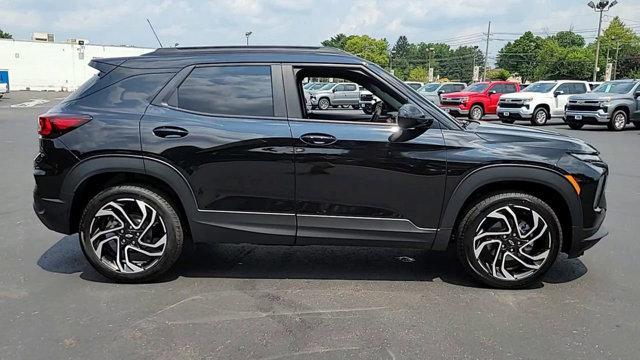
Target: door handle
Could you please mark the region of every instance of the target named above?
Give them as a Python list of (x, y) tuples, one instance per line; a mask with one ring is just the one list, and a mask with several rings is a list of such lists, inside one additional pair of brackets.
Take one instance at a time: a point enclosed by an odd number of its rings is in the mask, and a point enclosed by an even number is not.
[(154, 129), (153, 130), (154, 135), (163, 138), (180, 138), (188, 135), (188, 130), (179, 127), (167, 126), (162, 126)]
[(316, 133), (309, 133), (301, 136), (300, 140), (309, 145), (324, 146), (334, 144), (337, 140), (336, 136), (326, 134)]

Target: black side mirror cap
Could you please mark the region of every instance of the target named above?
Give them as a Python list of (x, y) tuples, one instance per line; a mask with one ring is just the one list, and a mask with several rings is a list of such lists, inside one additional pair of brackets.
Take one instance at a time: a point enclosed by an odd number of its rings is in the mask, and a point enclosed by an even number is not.
[(498, 93), (494, 90), (491, 90), (487, 93), (490, 95), (491, 95)]
[(397, 122), (398, 126), (402, 129), (413, 129), (417, 128), (428, 127), (432, 125), (435, 119), (429, 117), (417, 106), (413, 104), (405, 104), (399, 109), (397, 117)]
[(558, 97), (559, 95), (563, 95), (564, 93), (564, 91), (555, 91), (554, 93), (554, 97)]
[(443, 90), (439, 90), (436, 92), (440, 95), (445, 93), (445, 91)]

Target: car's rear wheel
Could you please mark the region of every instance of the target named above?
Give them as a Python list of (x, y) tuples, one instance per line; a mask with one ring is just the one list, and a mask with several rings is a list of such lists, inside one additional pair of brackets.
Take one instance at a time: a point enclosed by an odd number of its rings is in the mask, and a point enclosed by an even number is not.
[(610, 120), (607, 125), (610, 130), (615, 131), (621, 131), (624, 129), (628, 119), (627, 120), (627, 115), (625, 111), (623, 110), (618, 110), (613, 113), (613, 114)]
[(539, 198), (525, 193), (501, 193), (487, 197), (470, 208), (460, 222), (456, 234), (458, 256), (464, 268), (476, 279), (490, 286), (500, 288), (520, 288), (525, 287), (539, 280), (553, 264), (562, 245), (562, 233), (559, 221), (552, 208)]
[(583, 125), (584, 125), (583, 123), (573, 122), (569, 122), (567, 123), (570, 128), (574, 130), (578, 130), (582, 129)]
[(481, 105), (473, 105), (470, 110), (469, 113), (469, 118), (475, 120), (481, 120), (484, 115), (484, 111)]
[(536, 108), (531, 119), (531, 124), (535, 126), (541, 126), (546, 124), (549, 118), (549, 114), (547, 110), (542, 107)]
[(176, 209), (164, 195), (156, 191), (134, 185), (125, 185), (107, 188), (91, 199), (85, 208), (79, 224), (80, 242), (83, 252), (93, 267), (104, 276), (119, 282), (143, 282), (155, 279), (171, 268), (181, 254), (184, 236), (183, 229)]
[(321, 98), (318, 102), (318, 108), (321, 110), (326, 110), (331, 106), (330, 101), (326, 98)]

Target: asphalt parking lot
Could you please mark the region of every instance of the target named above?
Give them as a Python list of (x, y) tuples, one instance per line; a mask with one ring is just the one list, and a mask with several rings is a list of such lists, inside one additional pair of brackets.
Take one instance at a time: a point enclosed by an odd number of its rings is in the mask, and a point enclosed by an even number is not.
[(32, 212), (32, 160), (37, 152), (36, 118), (66, 95), (59, 93), (15, 92), (0, 100), (0, 290), (0, 359), (122, 358), (133, 359), (204, 359), (213, 358), (270, 359), (361, 358), (382, 359), (455, 358), (492, 359), (509, 358), (568, 359), (637, 358), (640, 351), (640, 221), (640, 131), (632, 126), (620, 133), (607, 132), (606, 127), (586, 127), (580, 131), (571, 131), (556, 118), (547, 128), (587, 140), (601, 151), (611, 170), (607, 193), (609, 210), (605, 223), (611, 234), (579, 259), (560, 258), (538, 287), (517, 291), (499, 291), (481, 287), (466, 276), (451, 254), (399, 249), (318, 247), (202, 246), (181, 261), (171, 276), (162, 282), (142, 285), (115, 285), (99, 275), (85, 262), (76, 235), (66, 236), (47, 230)]

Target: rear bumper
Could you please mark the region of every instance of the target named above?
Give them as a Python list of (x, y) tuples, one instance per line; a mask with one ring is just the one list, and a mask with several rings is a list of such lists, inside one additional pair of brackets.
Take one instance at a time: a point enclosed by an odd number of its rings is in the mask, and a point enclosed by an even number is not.
[(69, 211), (69, 206), (61, 200), (55, 199), (41, 198), (35, 191), (34, 194), (33, 209), (40, 221), (49, 229), (53, 231), (65, 234), (71, 234), (72, 232), (69, 227), (70, 222), (68, 217)]

